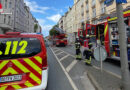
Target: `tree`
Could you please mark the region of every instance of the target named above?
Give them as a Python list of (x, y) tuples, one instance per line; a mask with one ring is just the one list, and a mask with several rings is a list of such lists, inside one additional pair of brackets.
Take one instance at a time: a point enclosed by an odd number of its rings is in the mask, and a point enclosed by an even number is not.
[(57, 34), (60, 33), (53, 28), (58, 27), (58, 25), (54, 25), (53, 27), (49, 32), (50, 36), (57, 35)]
[(49, 33), (51, 35), (49, 36), (57, 35), (58, 31), (54, 30), (56, 29), (51, 29)]
[(34, 26), (34, 32), (36, 32), (38, 28), (38, 25), (36, 23)]

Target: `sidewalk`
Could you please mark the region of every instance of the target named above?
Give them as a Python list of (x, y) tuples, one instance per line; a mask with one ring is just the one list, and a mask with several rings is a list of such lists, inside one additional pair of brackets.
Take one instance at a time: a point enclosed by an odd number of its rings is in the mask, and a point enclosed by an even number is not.
[(103, 70), (102, 74), (100, 69), (97, 69), (91, 66), (87, 66), (86, 64), (87, 70), (86, 72), (88, 72), (88, 76), (93, 84), (97, 90), (122, 90), (121, 87), (121, 79)]

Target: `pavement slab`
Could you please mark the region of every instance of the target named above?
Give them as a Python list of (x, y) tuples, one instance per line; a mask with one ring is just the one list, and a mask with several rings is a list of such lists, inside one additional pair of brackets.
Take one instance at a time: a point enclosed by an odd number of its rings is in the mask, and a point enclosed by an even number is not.
[[(80, 62), (79, 60), (78, 63), (71, 69), (69, 73), (72, 78), (72, 79), (75, 83), (76, 85), (79, 89), (80, 90), (95, 90), (95, 89), (91, 83), (87, 75), (86, 69), (84, 68)], [(81, 70), (81, 68), (82, 68), (82, 69)]]
[(97, 69), (91, 66), (87, 66), (87, 71), (89, 74), (89, 76), (91, 79), (92, 80), (94, 79), (95, 81), (93, 81), (91, 82), (95, 83), (96, 80), (96, 82), (96, 84), (97, 82), (99, 87), (96, 88), (101, 88), (103, 90), (121, 90), (121, 79), (103, 70), (102, 73), (100, 69)]

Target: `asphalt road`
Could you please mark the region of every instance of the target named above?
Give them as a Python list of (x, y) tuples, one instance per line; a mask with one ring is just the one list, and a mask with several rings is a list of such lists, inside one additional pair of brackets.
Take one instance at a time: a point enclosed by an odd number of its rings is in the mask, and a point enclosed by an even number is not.
[(54, 56), (49, 47), (47, 47), (48, 60), (49, 68), (49, 72), (48, 85), (46, 90), (73, 90), (73, 89), (68, 80), (62, 69), (59, 64), (56, 60), (55, 56)]

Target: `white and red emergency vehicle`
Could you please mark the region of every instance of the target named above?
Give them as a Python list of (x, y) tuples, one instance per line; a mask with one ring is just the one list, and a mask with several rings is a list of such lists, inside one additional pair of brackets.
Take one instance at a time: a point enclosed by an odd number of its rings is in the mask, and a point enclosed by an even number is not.
[(44, 42), (43, 35), (39, 34), (35, 34), (29, 33), (31, 34), (26, 34), (18, 32), (9, 32), (5, 34), (0, 34), (0, 90), (45, 90), (47, 85), (48, 75), (48, 70), (47, 57), (47, 53), (46, 48)]

